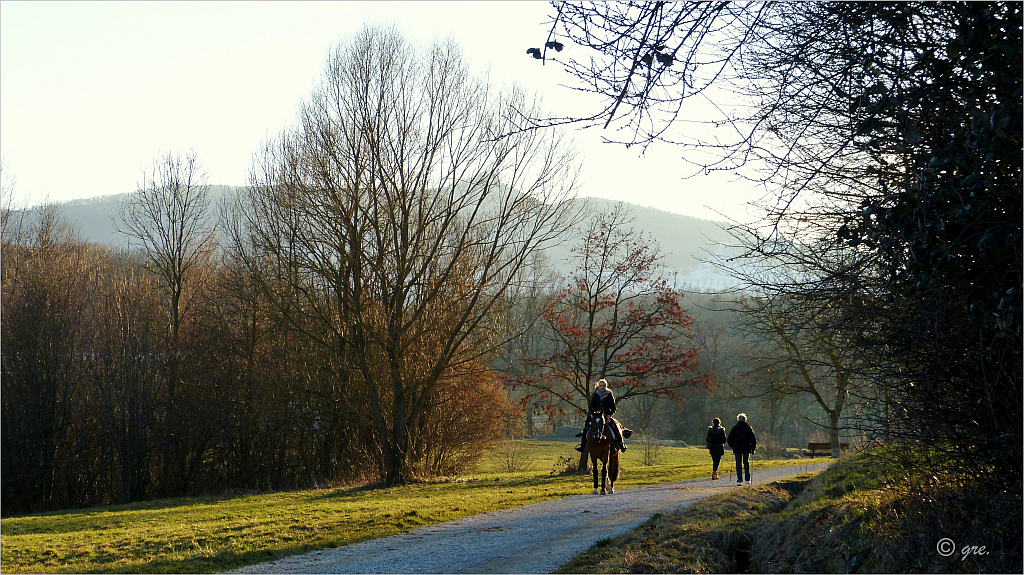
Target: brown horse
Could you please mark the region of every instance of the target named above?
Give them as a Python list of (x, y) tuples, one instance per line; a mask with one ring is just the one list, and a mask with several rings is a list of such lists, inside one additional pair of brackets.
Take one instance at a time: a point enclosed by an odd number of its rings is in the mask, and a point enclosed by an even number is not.
[(614, 484), (618, 477), (619, 471), (619, 453), (611, 433), (606, 431), (606, 419), (603, 414), (596, 416), (587, 435), (587, 446), (590, 456), (593, 473), (594, 489), (593, 494), (598, 494), (598, 462), (601, 461), (601, 494), (614, 494)]

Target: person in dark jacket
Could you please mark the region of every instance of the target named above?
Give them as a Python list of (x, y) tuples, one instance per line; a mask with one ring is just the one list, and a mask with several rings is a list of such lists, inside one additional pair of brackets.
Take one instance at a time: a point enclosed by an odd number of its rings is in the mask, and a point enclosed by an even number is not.
[(725, 429), (721, 426), (721, 422), (719, 418), (714, 418), (711, 425), (708, 429), (706, 441), (706, 445), (709, 451), (713, 461), (713, 469), (712, 480), (716, 480), (720, 478), (718, 472), (721, 460), (724, 454), (724, 445), (727, 440)]
[(747, 484), (751, 483), (749, 463), (749, 455), (755, 452), (756, 446), (756, 437), (752, 428), (746, 421), (746, 416), (743, 412), (737, 415), (737, 423), (730, 431), (727, 438), (727, 442), (733, 450), (736, 460), (737, 484), (743, 483), (744, 479), (740, 472), (745, 471), (745, 480)]
[(620, 451), (625, 452), (626, 448), (623, 443), (622, 432), (617, 422), (611, 416), (615, 413), (616, 405), (614, 394), (608, 387), (606, 379), (602, 379), (597, 382), (589, 403), (589, 413), (583, 430), (580, 435), (582, 439), (580, 445), (575, 447), (576, 450), (582, 452), (585, 446), (587, 434), (595, 416), (602, 413), (606, 416), (608, 425)]

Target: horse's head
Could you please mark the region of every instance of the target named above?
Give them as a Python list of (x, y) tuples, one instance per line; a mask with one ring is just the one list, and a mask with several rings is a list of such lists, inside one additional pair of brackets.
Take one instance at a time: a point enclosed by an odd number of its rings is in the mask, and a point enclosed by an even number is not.
[(603, 413), (598, 413), (594, 415), (592, 423), (594, 431), (594, 438), (598, 440), (604, 439), (605, 418)]

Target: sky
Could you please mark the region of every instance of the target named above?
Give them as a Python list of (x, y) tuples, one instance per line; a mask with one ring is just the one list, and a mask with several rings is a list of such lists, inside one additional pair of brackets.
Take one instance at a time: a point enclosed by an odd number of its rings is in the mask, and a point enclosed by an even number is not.
[[(573, 80), (556, 64), (542, 65), (524, 52), (528, 47), (542, 45), (547, 36), (548, 2), (11, 2), (0, 3), (0, 147), (5, 182), (12, 182), (16, 206), (130, 192), (137, 188), (144, 169), (161, 153), (196, 151), (212, 185), (245, 185), (255, 151), (294, 119), (300, 102), (310, 93), (321, 72), (328, 50), (368, 25), (392, 25), (415, 42), (454, 37), (475, 69), (500, 85), (516, 84), (538, 92), (554, 115), (590, 112), (594, 101), (563, 86)], [(672, 145), (653, 145), (644, 152), (601, 142), (600, 130), (594, 128), (573, 133), (581, 162), (580, 195), (627, 201), (676, 213), (715, 220), (750, 220), (747, 203), (760, 195), (729, 173), (685, 178), (692, 170)], [(571, 44), (562, 55), (573, 54)]]

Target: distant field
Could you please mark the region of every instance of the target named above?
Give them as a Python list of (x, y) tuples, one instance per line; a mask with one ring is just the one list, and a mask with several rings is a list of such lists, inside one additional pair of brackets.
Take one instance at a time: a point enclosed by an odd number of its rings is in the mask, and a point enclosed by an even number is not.
[[(124, 505), (6, 518), (0, 524), (0, 566), (5, 573), (168, 572), (218, 572), (294, 554), (400, 533), (414, 528), (472, 515), (587, 492), (590, 488), (591, 476), (552, 474), (578, 457), (571, 442), (520, 440), (495, 449), (479, 462), (474, 472), (448, 480), (388, 489), (353, 487), (236, 496), (179, 498)], [(695, 448), (659, 447), (657, 465), (642, 466), (641, 446), (633, 442), (622, 458), (621, 487), (705, 477), (710, 474), (710, 459), (705, 450)], [(518, 472), (508, 472), (505, 463), (510, 448), (520, 451), (527, 466)], [(727, 457), (723, 462), (724, 472), (729, 470)], [(769, 463), (755, 462), (754, 469)], [(793, 463), (779, 460), (771, 465)]]

